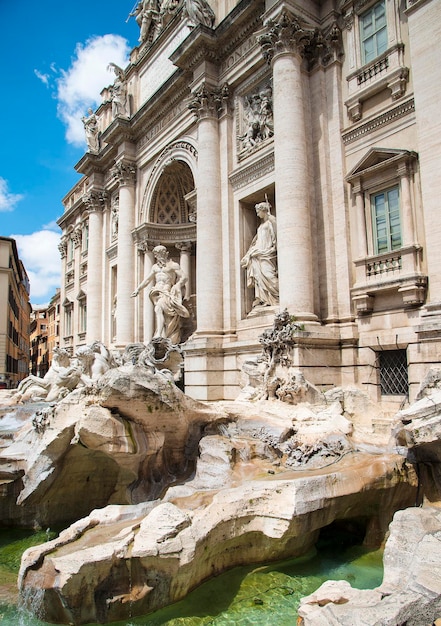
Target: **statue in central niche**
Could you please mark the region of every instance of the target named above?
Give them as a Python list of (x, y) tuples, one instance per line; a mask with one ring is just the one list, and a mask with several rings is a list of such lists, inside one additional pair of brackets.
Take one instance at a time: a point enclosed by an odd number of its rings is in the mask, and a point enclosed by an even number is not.
[(189, 312), (182, 303), (182, 298), (187, 278), (178, 263), (168, 259), (168, 252), (165, 246), (159, 245), (152, 250), (156, 261), (149, 274), (132, 293), (132, 297), (136, 297), (142, 289), (153, 283), (149, 296), (154, 306), (155, 318), (155, 326), (154, 337), (168, 338), (176, 346), (180, 341), (180, 318), (189, 318)]
[(241, 267), (245, 268), (247, 277), (247, 287), (254, 287), (255, 297), (252, 307), (277, 305), (279, 301), (279, 294), (277, 268), (277, 244), (276, 219), (271, 213), (271, 206), (268, 199), (255, 205), (256, 214), (260, 218), (261, 222), (247, 252), (241, 260)]

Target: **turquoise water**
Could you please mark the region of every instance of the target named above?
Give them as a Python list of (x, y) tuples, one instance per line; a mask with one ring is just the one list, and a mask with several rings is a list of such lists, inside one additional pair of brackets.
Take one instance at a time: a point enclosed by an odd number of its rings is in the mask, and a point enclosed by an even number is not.
[[(382, 550), (368, 551), (360, 546), (346, 544), (349, 535), (334, 533), (318, 543), (317, 550), (301, 558), (265, 565), (236, 568), (202, 585), (182, 601), (148, 616), (114, 623), (113, 626), (199, 626), (203, 625), (236, 626), (294, 626), (297, 616), (297, 608), (301, 597), (310, 594), (328, 579), (346, 579), (355, 587), (364, 589), (377, 587), (382, 582)], [(8, 585), (14, 582), (22, 550), (33, 542), (37, 543), (46, 538), (41, 535), (31, 537), (11, 537), (10, 532), (0, 531), (0, 621), (3, 626), (47, 626), (46, 622), (40, 621), (16, 606)]]

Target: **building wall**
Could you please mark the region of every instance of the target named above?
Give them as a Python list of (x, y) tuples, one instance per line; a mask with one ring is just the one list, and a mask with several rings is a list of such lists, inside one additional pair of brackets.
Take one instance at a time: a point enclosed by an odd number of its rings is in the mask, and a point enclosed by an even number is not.
[(14, 388), (18, 382), (27, 376), (29, 371), (29, 324), (30, 314), (29, 293), (29, 283), (26, 272), (18, 256), (15, 240), (0, 236), (0, 385), (5, 385), (9, 388)]
[[(96, 339), (119, 349), (134, 341), (149, 341), (153, 332), (154, 313), (146, 291), (132, 299), (132, 292), (152, 268), (154, 246), (161, 243), (190, 276), (185, 299), (191, 314), (182, 329), (186, 392), (198, 399), (235, 398), (243, 381), (242, 364), (260, 353), (259, 335), (273, 323), (275, 313), (286, 308), (305, 326), (298, 338), (295, 363), (310, 381), (324, 388), (353, 383), (393, 408), (406, 400), (406, 393), (389, 393), (381, 378), (389, 356), (404, 357), (411, 399), (428, 368), (439, 361), (441, 321), (440, 312), (437, 200), (441, 157), (437, 91), (441, 90), (436, 47), (424, 43), (439, 41), (441, 6), (436, 0), (384, 0), (387, 39), (369, 61), (363, 61), (360, 23), (375, 8), (381, 22), (379, 2), (280, 0), (230, 2), (218, 0), (209, 3), (217, 16), (213, 27), (190, 28), (179, 9), (156, 37), (135, 48), (123, 75), (130, 96), (127, 115), (115, 116), (107, 89), (103, 91), (103, 103), (97, 110), (101, 131), (99, 151), (88, 151), (75, 167), (84, 177), (64, 198), (62, 251), (64, 279), (61, 289), (61, 346), (72, 349)], [(259, 225), (253, 206), (267, 198), (278, 221), (279, 306), (255, 307), (240, 262)], [(390, 250), (377, 249), (371, 202), (390, 188), (398, 190), (401, 242)], [(274, 132), (253, 137), (249, 114), (252, 103), (267, 97), (272, 105)]]

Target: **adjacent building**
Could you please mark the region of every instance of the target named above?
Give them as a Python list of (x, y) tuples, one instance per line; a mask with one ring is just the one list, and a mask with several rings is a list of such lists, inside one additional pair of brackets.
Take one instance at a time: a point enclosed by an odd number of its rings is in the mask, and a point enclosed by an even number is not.
[[(373, 399), (395, 407), (414, 395), (427, 370), (441, 360), (441, 272), (439, 202), (441, 195), (441, 65), (439, 61), (441, 34), (441, 3), (437, 0), (251, 0), (167, 1), (138, 4), (136, 19), (140, 25), (140, 44), (133, 49), (127, 68), (115, 68), (115, 82), (102, 90), (103, 103), (85, 123), (88, 150), (75, 168), (83, 177), (64, 199), (61, 249), (63, 274), (60, 296), (60, 345), (71, 350), (97, 339), (117, 349), (135, 341), (149, 341), (154, 332), (154, 309), (146, 288), (133, 298), (134, 289), (152, 272), (155, 245), (162, 244), (188, 277), (183, 301), (190, 315), (181, 319), (181, 338), (185, 359), (185, 389), (192, 397), (211, 400), (237, 397), (243, 363), (260, 352), (259, 335), (273, 323), (275, 313), (286, 309), (302, 323), (293, 359), (308, 380), (322, 388), (352, 384), (363, 388)], [(262, 220), (253, 208), (259, 203), (268, 203), (277, 234), (277, 303), (262, 303), (256, 296), (244, 259)]]
[(48, 340), (48, 311), (46, 306), (33, 306), (30, 318), (30, 373), (43, 378), (48, 371), (50, 363), (49, 359)]
[(0, 236), (0, 387), (7, 388), (15, 388), (19, 382), (29, 374), (29, 357), (30, 353), (29, 338), (30, 315), (31, 307), (29, 300), (29, 281), (24, 267), (18, 255), (15, 239)]

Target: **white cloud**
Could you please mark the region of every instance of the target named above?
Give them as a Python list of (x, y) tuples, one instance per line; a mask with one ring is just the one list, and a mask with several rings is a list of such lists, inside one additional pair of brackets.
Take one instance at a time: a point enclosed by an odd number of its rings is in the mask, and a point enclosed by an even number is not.
[(84, 44), (77, 44), (72, 64), (68, 70), (61, 70), (61, 76), (57, 81), (58, 114), (67, 127), (66, 138), (68, 142), (80, 146), (85, 144), (84, 128), (81, 119), (89, 107), (97, 108), (101, 102), (100, 92), (114, 81), (114, 74), (107, 69), (110, 61), (124, 68), (128, 64), (129, 46), (127, 40), (118, 35), (109, 34), (91, 38)]
[(57, 287), (60, 287), (61, 267), (61, 261), (58, 246), (60, 239), (60, 233), (44, 228), (43, 230), (27, 235), (11, 235), (12, 238), (16, 240), (19, 256), (24, 265), (30, 281), (31, 298), (31, 302), (35, 304), (40, 304), (44, 302), (49, 302)]
[(0, 212), (14, 211), (16, 205), (23, 197), (23, 195), (11, 193), (8, 189), (8, 182), (4, 178), (0, 177)]
[(47, 86), (49, 86), (50, 75), (48, 74), (44, 74), (35, 69), (34, 68), (34, 72), (38, 79), (42, 82)]

